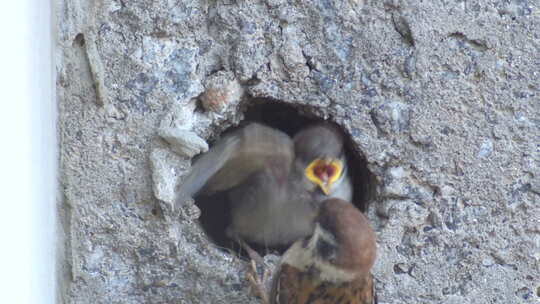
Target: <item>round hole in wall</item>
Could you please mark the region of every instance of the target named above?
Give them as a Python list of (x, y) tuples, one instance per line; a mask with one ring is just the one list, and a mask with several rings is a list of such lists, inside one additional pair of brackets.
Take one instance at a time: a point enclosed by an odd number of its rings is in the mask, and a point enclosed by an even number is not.
[[(313, 114), (313, 109), (296, 105), (291, 105), (283, 102), (267, 99), (252, 99), (244, 104), (245, 119), (238, 126), (230, 129), (241, 127), (251, 122), (258, 122), (280, 130), (291, 136), (291, 137), (304, 127), (323, 120)], [(208, 197), (203, 193), (195, 197), (195, 201), (201, 210), (200, 223), (208, 235), (218, 246), (231, 249), (242, 254), (238, 245), (227, 237), (225, 232), (230, 220), (230, 202), (228, 202), (226, 193), (217, 193)], [(372, 173), (368, 170), (364, 156), (354, 145), (352, 138), (342, 127), (340, 131), (344, 132), (346, 153), (349, 171), (353, 184), (353, 196), (352, 203), (362, 211), (366, 211), (375, 189), (375, 179)], [(288, 248), (264, 248), (251, 244), (255, 250), (262, 254), (274, 251), (281, 253)]]

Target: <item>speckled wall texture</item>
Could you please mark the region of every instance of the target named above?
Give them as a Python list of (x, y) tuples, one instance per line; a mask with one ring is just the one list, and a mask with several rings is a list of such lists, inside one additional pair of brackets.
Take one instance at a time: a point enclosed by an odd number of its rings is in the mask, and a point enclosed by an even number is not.
[(213, 245), (198, 225), (199, 208), (188, 204), (181, 211), (171, 208), (175, 185), (189, 169), (192, 156), (204, 151), (219, 133), (243, 119), (243, 109), (256, 100), (280, 101), (341, 125), (353, 141), (356, 150), (364, 156), (375, 186), (367, 214), (378, 235), (379, 257), (374, 271), (380, 303), (537, 303), (540, 299), (540, 2), (535, 0), (407, 1), (318, 0), (306, 1), (278, 0), (188, 0), (184, 1), (102, 0), (56, 0), (56, 19), (58, 32), (56, 60), (61, 152), (60, 252), (59, 267), (61, 303), (259, 303), (249, 290), (245, 277), (247, 263)]

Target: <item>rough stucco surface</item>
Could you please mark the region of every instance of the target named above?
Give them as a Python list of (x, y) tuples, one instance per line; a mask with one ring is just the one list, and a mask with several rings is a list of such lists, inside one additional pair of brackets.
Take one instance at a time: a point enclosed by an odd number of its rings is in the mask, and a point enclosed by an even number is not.
[(249, 291), (245, 278), (246, 263), (212, 245), (197, 224), (198, 208), (188, 203), (180, 210), (171, 209), (175, 185), (190, 167), (190, 156), (205, 150), (205, 142), (242, 119), (241, 107), (257, 96), (303, 106), (306, 111), (339, 123), (350, 134), (376, 179), (377, 188), (368, 213), (378, 235), (379, 257), (374, 271), (380, 303), (538, 303), (540, 292), (540, 2), (532, 0), (430, 1), (337, 1), (327, 0), (299, 1), (229, 1), (57, 0), (57, 91), (60, 114), (62, 188), (59, 274), (61, 303), (258, 303)]

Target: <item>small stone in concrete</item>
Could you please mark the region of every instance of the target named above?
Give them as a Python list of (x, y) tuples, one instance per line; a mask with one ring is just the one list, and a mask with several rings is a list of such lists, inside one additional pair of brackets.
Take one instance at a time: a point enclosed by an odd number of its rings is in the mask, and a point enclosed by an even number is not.
[(409, 125), (410, 113), (408, 105), (400, 102), (391, 102), (382, 105), (375, 109), (371, 113), (372, 119), (374, 123), (380, 131), (387, 134), (396, 133), (402, 133), (409, 129)]
[(198, 154), (208, 151), (209, 148), (207, 142), (192, 131), (184, 130), (176, 128), (163, 128), (159, 130), (158, 134), (170, 144), (172, 150), (182, 156), (188, 157), (190, 158)]
[(179, 179), (182, 174), (182, 170), (186, 170), (189, 166), (189, 162), (183, 159), (168, 149), (162, 148), (155, 148), (150, 155), (150, 166), (152, 171), (153, 191), (156, 198), (167, 203), (172, 204), (175, 198), (175, 189)]
[(488, 257), (482, 260), (482, 265), (486, 267), (488, 267), (493, 266), (495, 262), (494, 261), (492, 258)]
[(239, 83), (231, 72), (226, 72), (220, 71), (210, 77), (207, 82), (206, 89), (200, 96), (201, 103), (205, 110), (217, 113), (222, 113), (228, 106), (239, 102), (243, 94), (243, 91)]
[(483, 142), (477, 155), (480, 158), (486, 158), (490, 156), (492, 154), (493, 150), (493, 143), (491, 140), (487, 140)]
[(187, 200), (182, 204), (181, 213), (182, 218), (187, 219), (185, 220), (193, 221), (197, 219), (201, 216), (201, 211), (199, 207), (195, 205), (195, 203), (193, 199), (188, 199), (190, 200)]

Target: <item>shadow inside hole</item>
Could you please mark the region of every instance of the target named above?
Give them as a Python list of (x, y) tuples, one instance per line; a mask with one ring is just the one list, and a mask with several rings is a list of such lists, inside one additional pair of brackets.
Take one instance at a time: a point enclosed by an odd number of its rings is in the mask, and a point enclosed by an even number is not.
[[(238, 127), (231, 128), (225, 132), (242, 127), (251, 122), (258, 122), (280, 130), (292, 137), (301, 129), (312, 124), (323, 120), (310, 113), (310, 109), (299, 106), (293, 106), (282, 102), (265, 99), (255, 99), (248, 102), (245, 111), (245, 118)], [(227, 198), (227, 194), (223, 192), (208, 196), (202, 194), (194, 198), (201, 211), (200, 223), (208, 235), (218, 246), (230, 249), (245, 257), (247, 256), (236, 243), (230, 240), (226, 235), (226, 229), (231, 220), (230, 209), (230, 203)], [(374, 177), (368, 169), (363, 155), (355, 149), (352, 138), (340, 127), (345, 136), (345, 146), (348, 166), (353, 185), (353, 196), (352, 203), (362, 211), (365, 212), (371, 199), (375, 183)], [(262, 255), (273, 252), (283, 253), (287, 248), (287, 246), (266, 248), (253, 244), (249, 245)]]

